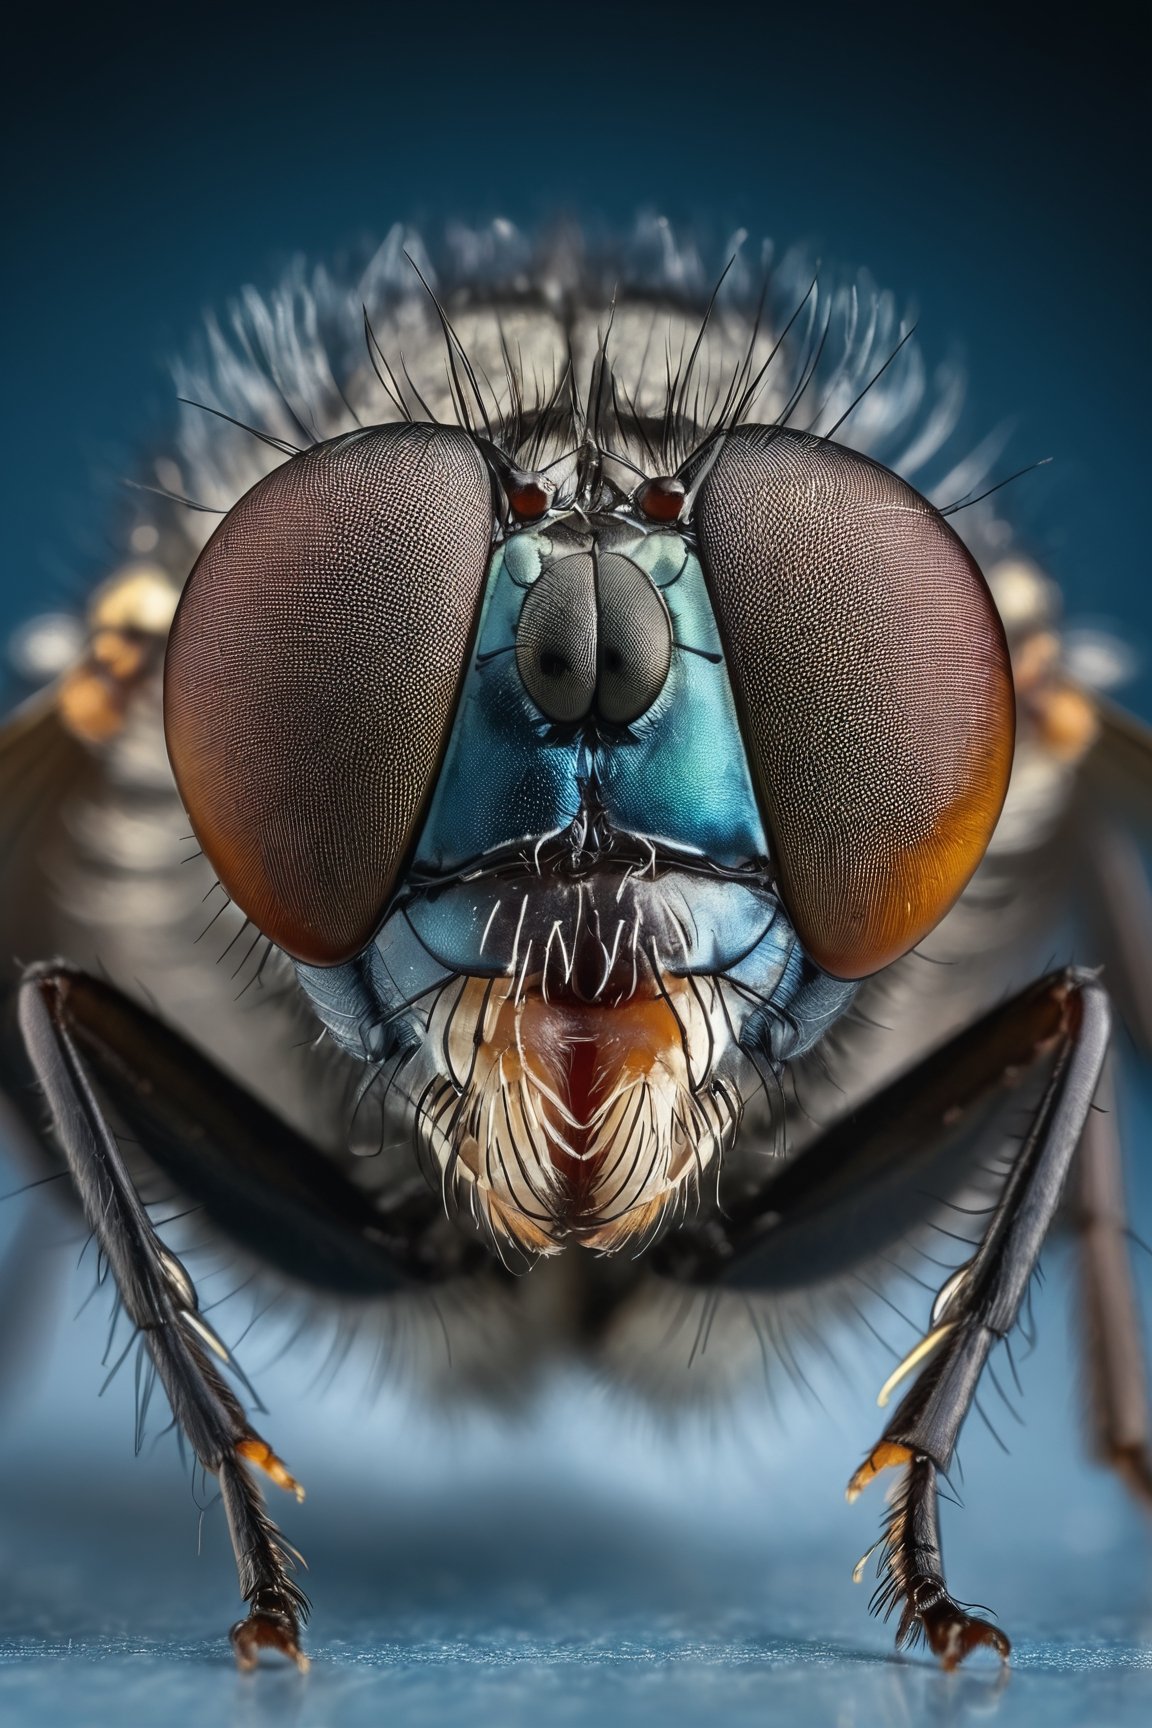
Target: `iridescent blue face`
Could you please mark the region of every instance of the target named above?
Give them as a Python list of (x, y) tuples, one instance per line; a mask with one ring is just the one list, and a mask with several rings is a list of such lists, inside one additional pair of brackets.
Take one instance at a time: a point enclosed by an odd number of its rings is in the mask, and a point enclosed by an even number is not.
[(407, 875), (373, 944), (353, 965), (299, 971), (332, 1034), (359, 1056), (403, 1069), (408, 1095), (427, 1101), (419, 1112), (424, 1153), (434, 1180), (459, 1190), (491, 1234), (530, 1252), (550, 1252), (566, 1237), (607, 1250), (652, 1227), (733, 1134), (758, 1058), (777, 1066), (810, 1046), (851, 1000), (856, 985), (831, 979), (807, 958), (772, 883), (768, 851), (720, 636), (700, 562), (686, 533), (647, 526), (627, 513), (569, 513), (512, 534), (493, 552), (469, 661), (439, 775)]
[[(766, 1054), (777, 1060), (804, 1050), (852, 994), (807, 963), (771, 883), (767, 841), (747, 763), (722, 644), (700, 564), (685, 534), (647, 528), (625, 516), (572, 514), (511, 535), (493, 553), (477, 634), (430, 808), (395, 908), (364, 963), (393, 1040), (404, 1036), (398, 1005), (449, 975), (497, 976), (541, 970), (540, 988), (580, 990), (591, 1000), (634, 994), (633, 970), (712, 976), (726, 971), (750, 993), (732, 1012), (741, 1029), (754, 1019)], [(335, 981), (327, 968), (304, 972), (310, 989), (329, 999)], [(765, 1029), (763, 1003), (774, 997), (778, 1013)]]
[[(591, 801), (606, 827), (683, 850), (731, 869), (766, 865), (768, 845), (748, 767), (720, 638), (699, 560), (685, 536), (674, 530), (648, 530), (620, 516), (580, 516), (515, 533), (494, 553), (477, 635), (448, 748), (414, 860), (416, 871), (446, 874), (500, 847), (534, 842), (572, 826)], [(632, 708), (645, 704), (626, 724), (604, 718), (595, 697), (596, 662), (640, 656), (635, 619), (642, 610), (657, 651), (648, 655), (666, 675), (644, 677)], [(606, 556), (624, 562), (651, 598), (649, 611), (630, 592), (627, 618), (606, 617), (597, 597), (597, 566)], [(564, 565), (576, 565), (576, 580), (566, 584), (551, 640), (522, 641), (534, 589)], [(549, 658), (575, 664), (569, 708), (584, 709), (569, 720), (551, 718), (528, 690), (523, 671), (529, 654), (537, 663), (536, 683), (547, 703)], [(581, 650), (591, 662), (592, 679), (579, 678)], [(659, 654), (664, 630), (670, 639), (670, 655)]]
[[(685, 533), (647, 527), (624, 514), (589, 516), (580, 511), (512, 534), (493, 552), (473, 650), (431, 805), (397, 904), (368, 955), (346, 977), (367, 975), (389, 1037), (370, 1048), (378, 1058), (409, 1033), (401, 1005), (456, 974), (487, 977), (540, 975), (540, 988), (599, 1000), (631, 998), (645, 973), (728, 977), (748, 994), (730, 1006), (731, 1023), (777, 1062), (806, 1050), (853, 994), (808, 962), (772, 885), (767, 842), (751, 779), (719, 632), (698, 557)], [(327, 1005), (336, 982), (330, 968), (304, 971), (309, 989)], [(348, 1043), (348, 1021), (342, 1014), (334, 1026)]]

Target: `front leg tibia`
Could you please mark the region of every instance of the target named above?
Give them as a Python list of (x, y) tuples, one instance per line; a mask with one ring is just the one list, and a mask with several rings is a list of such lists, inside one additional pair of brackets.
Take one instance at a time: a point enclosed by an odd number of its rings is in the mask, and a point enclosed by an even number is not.
[(925, 1193), (941, 1193), (983, 1159), (983, 1145), (1025, 1080), (1043, 1087), (1042, 1096), (972, 1258), (949, 1278), (937, 1297), (927, 1333), (890, 1378), (880, 1402), (907, 1376), (912, 1386), (848, 1487), (852, 1499), (881, 1472), (895, 1468), (904, 1473), (884, 1534), (879, 1609), (901, 1612), (900, 1633), (905, 1643), (921, 1632), (944, 1662), (952, 1666), (981, 1643), (1006, 1656), (1009, 1641), (986, 1621), (959, 1607), (945, 1587), (937, 1520), (937, 1476), (946, 1473), (989, 1352), (1014, 1326), (1084, 1128), (1108, 1047), (1110, 1013), (1106, 994), (1094, 974), (1068, 967), (1039, 980), (961, 1031), (831, 1126), (706, 1232), (684, 1232), (664, 1253), (664, 1270), (686, 1283), (766, 1294), (829, 1284), (889, 1249), (926, 1216)]
[[(126, 1168), (119, 1143), (110, 1126), (79, 1039), (83, 1026), (74, 1013), (73, 988), (84, 979), (60, 966), (30, 968), (20, 993), (20, 1022), (28, 1052), (51, 1109), (54, 1127), (85, 1214), (113, 1275), (126, 1314), (141, 1335), (176, 1420), (204, 1469), (218, 1477), (236, 1556), (241, 1592), (250, 1605), (249, 1619), (233, 1632), (233, 1645), (242, 1666), (252, 1666), (261, 1647), (277, 1648), (302, 1668), (308, 1665), (299, 1648), (299, 1633), (308, 1601), (293, 1577), (294, 1555), (267, 1514), (249, 1463), (264, 1469), (279, 1486), (301, 1492), (271, 1448), (252, 1428), (242, 1406), (217, 1364), (229, 1365), (228, 1351), (200, 1312), (196, 1290), (183, 1265), (161, 1242)], [(148, 1081), (147, 1071), (130, 1070), (144, 1090)]]
[(1050, 1055), (1053, 1065), (1033, 1121), (1014, 1158), (999, 1199), (970, 1260), (950, 1277), (935, 1301), (930, 1331), (900, 1364), (880, 1394), (880, 1404), (907, 1375), (916, 1376), (881, 1437), (850, 1482), (847, 1495), (853, 1500), (881, 1471), (894, 1466), (903, 1471), (881, 1542), (881, 1577), (874, 1605), (887, 1616), (901, 1607), (897, 1642), (908, 1643), (921, 1634), (946, 1667), (954, 1667), (973, 1649), (986, 1645), (1006, 1659), (1010, 1642), (995, 1626), (957, 1604), (946, 1588), (939, 1536), (937, 1474), (950, 1468), (959, 1432), (975, 1398), (979, 1380), (992, 1348), (1013, 1330), (1086, 1120), (1108, 1047), (1108, 1002), (1095, 978), (1070, 972), (1051, 979), (1042, 995), (1060, 1013), (1056, 1036), (1037, 1041), (1037, 1055)]

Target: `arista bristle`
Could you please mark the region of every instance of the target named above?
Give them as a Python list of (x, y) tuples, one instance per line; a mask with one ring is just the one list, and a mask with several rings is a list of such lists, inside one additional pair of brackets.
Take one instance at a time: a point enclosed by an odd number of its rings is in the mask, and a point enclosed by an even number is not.
[(734, 1095), (715, 1071), (727, 1032), (718, 993), (708, 980), (665, 977), (658, 988), (618, 1006), (548, 999), (538, 985), (466, 977), (446, 991), (434, 1015), (431, 1044), (445, 1052), (449, 1069), (426, 1094), (420, 1117), (420, 1138), (450, 1202), (469, 1209), (492, 1236), (532, 1255), (553, 1254), (568, 1242), (609, 1254), (654, 1231), (674, 1204), (683, 1211), (697, 1192), (700, 1177), (728, 1143), (739, 1119)]

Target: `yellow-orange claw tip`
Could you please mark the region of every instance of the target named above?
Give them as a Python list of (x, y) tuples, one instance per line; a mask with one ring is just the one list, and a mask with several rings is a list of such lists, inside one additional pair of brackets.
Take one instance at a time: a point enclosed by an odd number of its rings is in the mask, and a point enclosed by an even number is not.
[(907, 1448), (897, 1443), (884, 1441), (874, 1448), (852, 1476), (846, 1490), (846, 1499), (851, 1505), (883, 1469), (903, 1466), (911, 1462), (911, 1454)]
[(236, 1450), (239, 1456), (264, 1471), (278, 1487), (293, 1494), (298, 1502), (302, 1502), (306, 1495), (302, 1485), (294, 1478), (280, 1459), (265, 1442), (255, 1437), (250, 1437), (237, 1443)]

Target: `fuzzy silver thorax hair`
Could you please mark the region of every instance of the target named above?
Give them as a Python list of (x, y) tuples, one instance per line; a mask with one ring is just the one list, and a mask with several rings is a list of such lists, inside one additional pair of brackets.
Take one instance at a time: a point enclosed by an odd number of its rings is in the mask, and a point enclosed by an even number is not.
[(717, 428), (738, 419), (787, 422), (837, 439), (884, 462), (942, 506), (967, 493), (984, 475), (994, 452), (987, 445), (955, 462), (941, 460), (960, 413), (964, 379), (954, 364), (929, 371), (892, 294), (879, 292), (865, 274), (831, 281), (796, 251), (780, 257), (738, 232), (707, 257), (658, 218), (642, 220), (625, 244), (601, 245), (571, 229), (532, 239), (501, 220), (479, 231), (451, 227), (436, 246), (398, 224), (364, 265), (340, 275), (297, 261), (268, 294), (246, 288), (221, 318), (210, 317), (198, 353), (174, 369), (185, 404), (175, 454), (154, 464), (158, 488), (201, 506), (198, 516), (180, 508), (164, 522), (199, 548), (220, 513), (292, 451), (355, 428), (408, 417), (469, 426), (523, 466), (545, 468), (562, 493), (575, 491), (591, 444), (612, 476), (631, 489), (636, 469), (670, 473)]

